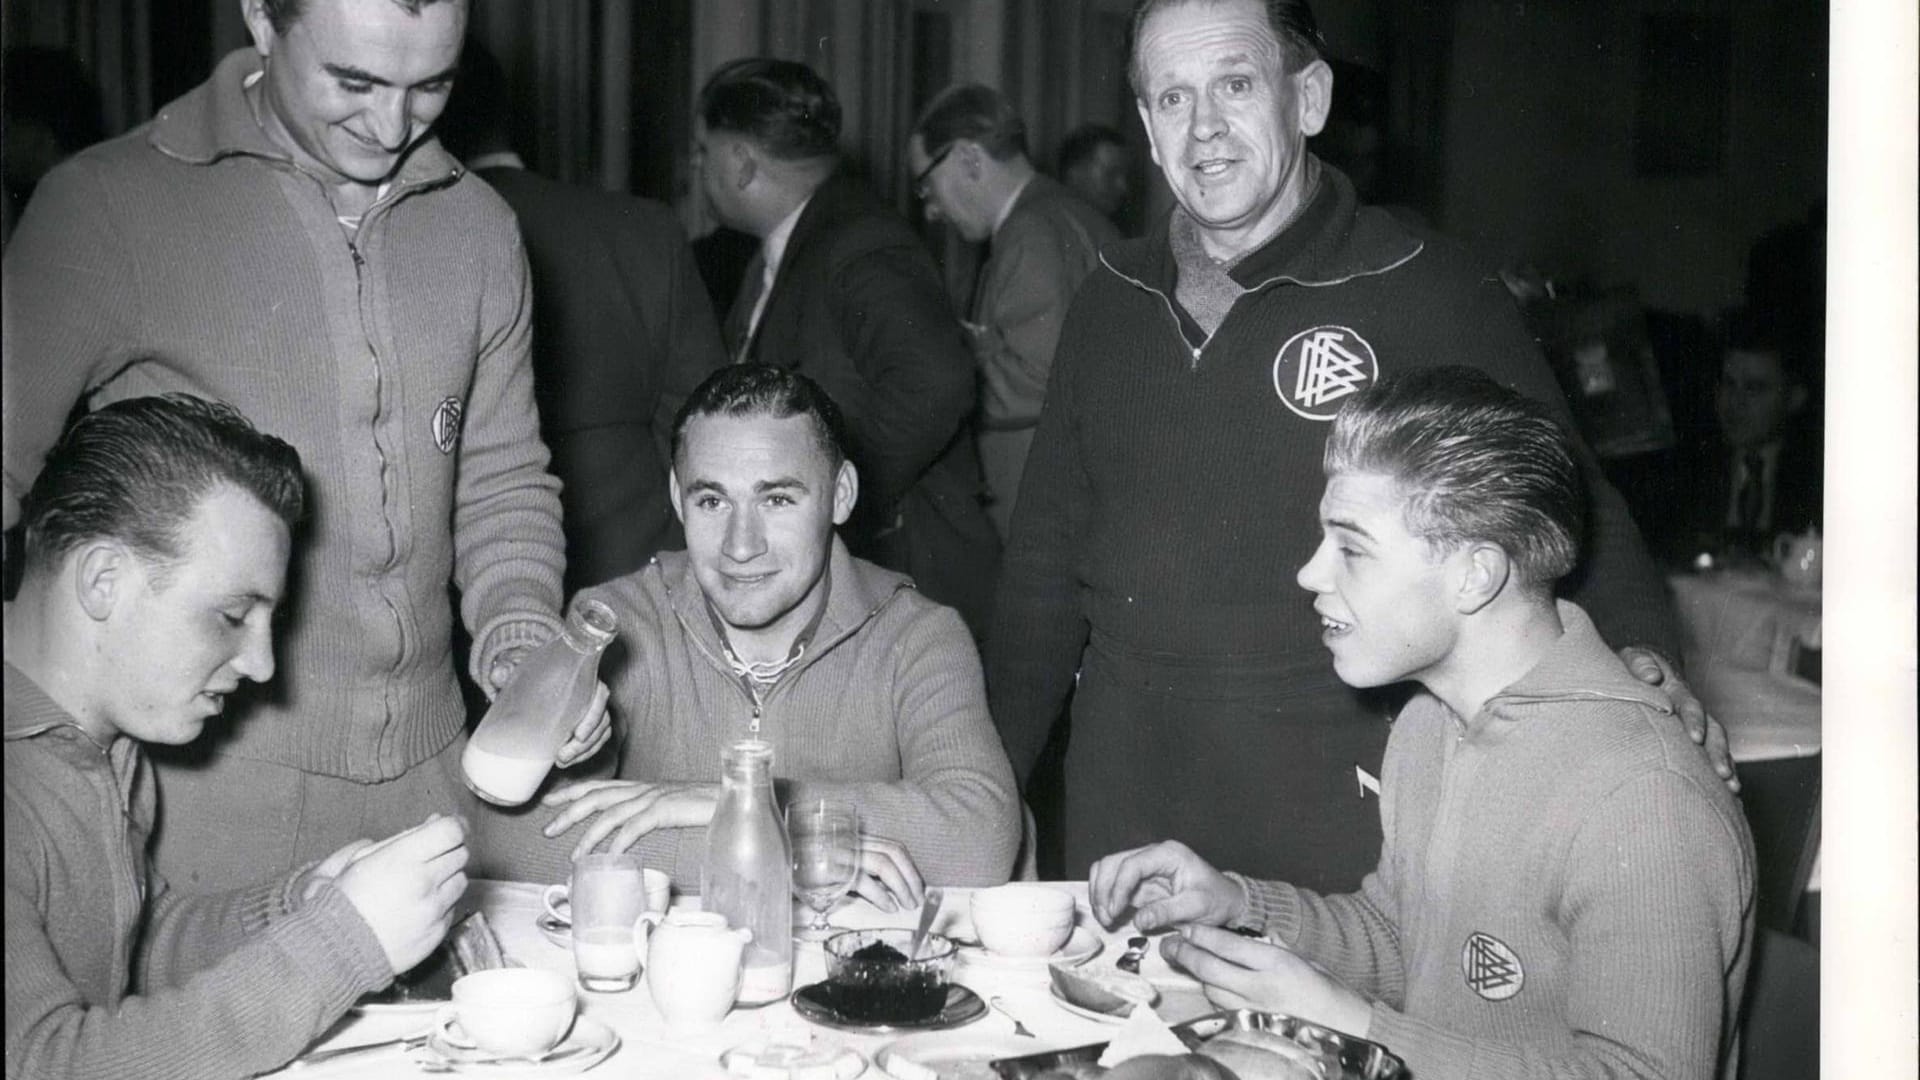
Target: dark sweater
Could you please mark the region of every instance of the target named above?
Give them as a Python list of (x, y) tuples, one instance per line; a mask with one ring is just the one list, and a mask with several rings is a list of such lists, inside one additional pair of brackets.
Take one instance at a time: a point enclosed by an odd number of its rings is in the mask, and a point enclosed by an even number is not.
[[(1386, 706), (1341, 688), (1318, 638), (1318, 623), (1293, 577), (1317, 545), (1325, 425), (1346, 395), (1381, 373), (1434, 364), (1471, 364), (1567, 416), (1558, 387), (1501, 283), (1454, 244), (1413, 235), (1384, 212), (1358, 206), (1350, 181), (1326, 167), (1316, 194), (1293, 225), (1233, 267), (1232, 276), (1246, 290), (1210, 339), (1174, 300), (1176, 265), (1167, 230), (1107, 249), (1069, 312), (1014, 521), (986, 657), (993, 715), (1024, 783), (1077, 676), (1080, 680), (1067, 759), (1067, 872), (1076, 873), (1106, 845), (1177, 836), (1230, 865), (1260, 865), (1259, 873), (1334, 888), (1353, 888), (1377, 855), (1377, 817), (1361, 799), (1356, 767), (1377, 776), (1387, 734)], [(1651, 644), (1676, 654), (1663, 586), (1620, 499), (1587, 458), (1595, 525), (1583, 584), (1572, 591), (1614, 645)]]

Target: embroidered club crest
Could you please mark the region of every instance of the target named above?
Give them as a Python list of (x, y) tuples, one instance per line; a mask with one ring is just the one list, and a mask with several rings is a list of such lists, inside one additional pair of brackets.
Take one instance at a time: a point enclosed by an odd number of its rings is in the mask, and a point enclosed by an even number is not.
[(1483, 932), (1474, 932), (1468, 936), (1462, 950), (1461, 965), (1466, 985), (1485, 1000), (1502, 1001), (1519, 994), (1524, 982), (1524, 970), (1516, 953), (1503, 942)]
[(1380, 376), (1375, 352), (1369, 342), (1348, 327), (1325, 325), (1306, 330), (1289, 339), (1276, 355), (1272, 371), (1274, 389), (1282, 402), (1295, 413), (1309, 420), (1332, 421), (1343, 399), (1366, 388)]
[(463, 415), (463, 406), (456, 397), (448, 397), (443, 400), (435, 411), (432, 418), (432, 431), (435, 444), (443, 454), (451, 453), (459, 438)]

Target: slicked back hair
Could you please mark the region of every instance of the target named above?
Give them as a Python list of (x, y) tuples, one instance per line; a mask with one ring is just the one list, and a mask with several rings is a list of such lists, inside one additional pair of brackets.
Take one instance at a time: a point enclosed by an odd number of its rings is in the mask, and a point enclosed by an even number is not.
[(692, 419), (704, 416), (724, 416), (738, 418), (765, 416), (780, 419), (803, 415), (810, 420), (818, 450), (827, 458), (830, 472), (836, 471), (847, 456), (844, 421), (836, 403), (814, 380), (796, 371), (764, 364), (735, 364), (720, 368), (700, 384), (675, 416), (671, 441), (671, 460), (677, 469), (682, 463), (685, 432)]
[[(299, 19), (305, 11), (307, 0), (263, 0), (263, 7), (275, 34), (284, 36)], [(466, 0), (389, 0), (416, 17), (423, 8), (439, 2), (462, 3)]]
[(179, 543), (180, 531), (208, 495), (223, 484), (249, 493), (295, 532), (305, 513), (305, 483), (298, 453), (285, 441), (259, 431), (232, 406), (180, 393), (123, 400), (79, 418), (52, 449), (22, 504), (27, 568), (53, 569), (67, 553), (84, 543), (109, 537), (126, 545), (148, 563), (165, 569), (185, 557)]
[(1564, 429), (1543, 406), (1502, 386), (1479, 369), (1439, 365), (1384, 378), (1349, 400), (1336, 416), (1323, 453), (1325, 474), (1369, 473), (1392, 478), (1406, 497), (1404, 512), (1408, 531), (1438, 551), (1449, 551), (1469, 542), (1491, 542), (1506, 551), (1523, 586), (1547, 591), (1576, 565), (1584, 534), (1586, 500), (1571, 441)]
[(975, 142), (994, 160), (1003, 161), (1028, 154), (1026, 126), (1021, 116), (997, 90), (981, 84), (960, 84), (942, 91), (926, 107), (915, 124), (914, 133), (920, 135), (929, 157), (962, 138)]
[[(1268, 25), (1281, 47), (1285, 73), (1296, 73), (1323, 55), (1327, 48), (1308, 0), (1255, 0), (1262, 4)], [(1144, 100), (1146, 81), (1140, 69), (1139, 39), (1142, 28), (1150, 15), (1158, 10), (1191, 3), (1219, 4), (1229, 0), (1137, 0), (1131, 24), (1128, 70), (1128, 78), (1137, 98)]]
[(749, 136), (775, 158), (789, 161), (819, 158), (836, 155), (842, 117), (841, 108), (830, 85), (804, 63), (768, 58), (740, 58), (719, 67), (701, 90), (698, 112), (707, 129)]

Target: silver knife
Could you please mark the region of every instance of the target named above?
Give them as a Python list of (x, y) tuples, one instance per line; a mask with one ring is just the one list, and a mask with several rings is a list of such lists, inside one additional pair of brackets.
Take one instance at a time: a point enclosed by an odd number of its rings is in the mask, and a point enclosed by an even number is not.
[(295, 1059), (287, 1067), (290, 1071), (305, 1067), (335, 1062), (357, 1055), (374, 1053), (397, 1047), (411, 1050), (426, 1043), (430, 1033), (424, 1032), (412, 1035), (370, 1043), (311, 1052)]

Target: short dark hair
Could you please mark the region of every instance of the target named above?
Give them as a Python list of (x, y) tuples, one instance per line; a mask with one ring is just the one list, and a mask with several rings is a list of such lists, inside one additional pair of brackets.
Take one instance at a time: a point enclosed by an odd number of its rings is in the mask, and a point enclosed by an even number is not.
[(167, 567), (182, 559), (179, 532), (211, 491), (227, 484), (251, 495), (294, 530), (305, 514), (305, 486), (299, 454), (285, 441), (259, 431), (232, 406), (181, 393), (116, 401), (82, 417), (56, 442), (22, 503), (26, 567), (49, 569), (78, 545), (101, 538), (117, 539), (153, 565)]
[(1002, 161), (1028, 154), (1026, 126), (1021, 116), (998, 90), (981, 84), (960, 84), (942, 91), (924, 109), (915, 124), (914, 133), (920, 135), (927, 153), (931, 155), (960, 139), (976, 142), (993, 160)]
[[(284, 35), (298, 21), (305, 11), (307, 0), (261, 0), (270, 24), (277, 35)], [(443, 0), (389, 0), (405, 9), (409, 14), (417, 16), (423, 8)], [(446, 0), (446, 2), (459, 3), (465, 0)]]
[[(1280, 45), (1287, 73), (1297, 72), (1325, 54), (1326, 46), (1313, 12), (1307, 0), (1257, 0), (1262, 3), (1269, 27)], [(1140, 71), (1139, 40), (1141, 30), (1149, 15), (1160, 9), (1188, 3), (1219, 3), (1225, 0), (1137, 0), (1132, 19), (1129, 50), (1128, 77), (1136, 97), (1144, 97), (1144, 80)]]
[(1129, 147), (1121, 132), (1104, 124), (1088, 123), (1075, 128), (1064, 137), (1059, 147), (1057, 158), (1057, 171), (1061, 177), (1083, 162), (1091, 160), (1100, 146), (1110, 144), (1125, 150)]
[(738, 418), (763, 415), (778, 418), (804, 416), (811, 420), (817, 446), (828, 459), (830, 469), (835, 469), (848, 457), (844, 423), (839, 407), (815, 381), (798, 371), (762, 364), (728, 364), (713, 373), (696, 388), (674, 418), (671, 441), (671, 458), (676, 468), (682, 463), (685, 430), (695, 417), (721, 415)]
[(1364, 472), (1391, 477), (1406, 494), (1405, 519), (1409, 532), (1442, 551), (1475, 541), (1493, 542), (1506, 551), (1522, 584), (1547, 589), (1575, 567), (1585, 529), (1585, 499), (1572, 443), (1565, 429), (1542, 405), (1504, 387), (1480, 370), (1459, 366), (1435, 366), (1386, 377), (1350, 399), (1337, 414), (1323, 454), (1325, 473)]
[(808, 66), (798, 62), (758, 57), (737, 59), (721, 66), (711, 75), (701, 92), (698, 111), (706, 128), (749, 136), (776, 158), (790, 161), (836, 155), (842, 117), (841, 108), (830, 85)]

